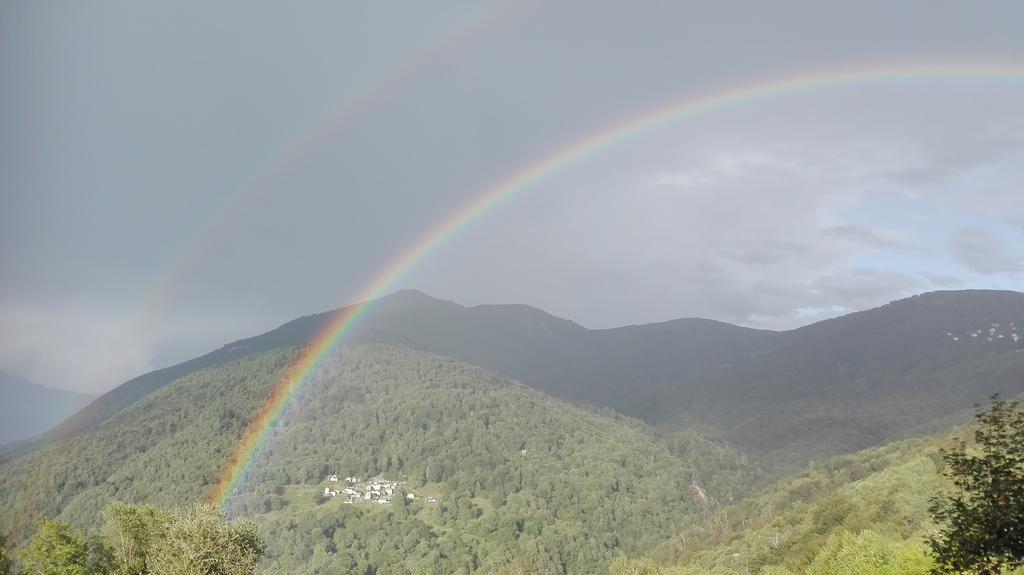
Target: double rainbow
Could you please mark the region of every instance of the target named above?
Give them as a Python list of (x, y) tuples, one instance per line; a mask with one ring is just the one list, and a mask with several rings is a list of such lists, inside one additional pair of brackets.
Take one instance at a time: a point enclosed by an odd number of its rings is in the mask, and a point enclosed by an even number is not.
[(622, 140), (703, 114), (765, 98), (782, 96), (809, 90), (848, 86), (856, 84), (921, 80), (980, 80), (1024, 83), (1024, 66), (1012, 63), (992, 62), (946, 62), (834, 70), (793, 75), (742, 85), (696, 97), (687, 98), (626, 119), (573, 142), (496, 182), (435, 225), (394, 259), (368, 284), (358, 293), (357, 303), (339, 311), (303, 351), (300, 357), (270, 394), (249, 425), (222, 470), (209, 500), (220, 507), (225, 504), (251, 465), (255, 455), (297, 391), (301, 388), (320, 363), (342, 340), (378, 298), (393, 290), (406, 273), (428, 254), (442, 245), (468, 223), (493, 210), (505, 200), (557, 171), (601, 151)]

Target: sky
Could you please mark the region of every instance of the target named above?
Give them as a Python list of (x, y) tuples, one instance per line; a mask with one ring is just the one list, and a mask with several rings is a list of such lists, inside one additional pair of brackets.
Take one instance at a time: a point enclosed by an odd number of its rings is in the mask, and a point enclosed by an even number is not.
[[(1024, 70), (1024, 5), (1018, 2), (553, 2), (120, 2), (5, 2), (0, 9), (0, 303), (0, 370), (51, 386), (99, 393), (136, 375), (195, 356), (297, 317), (345, 305), (419, 237), (496, 183), (572, 145), (655, 109), (794, 76), (929, 63), (999, 63)], [(697, 316), (768, 329), (787, 329), (932, 289), (1024, 288), (1024, 77), (908, 77), (820, 86), (751, 98), (618, 139), (519, 190), (422, 257), (394, 287), (416, 289), (464, 304), (527, 303), (595, 329)]]

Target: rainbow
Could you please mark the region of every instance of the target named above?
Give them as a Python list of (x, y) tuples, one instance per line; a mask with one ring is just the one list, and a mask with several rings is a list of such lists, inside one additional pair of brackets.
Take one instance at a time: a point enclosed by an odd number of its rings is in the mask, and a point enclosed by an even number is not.
[(869, 82), (902, 82), (910, 80), (996, 80), (1015, 82), (1024, 81), (1024, 66), (1011, 63), (973, 62), (947, 62), (859, 68), (799, 74), (736, 86), (728, 89), (676, 101), (596, 131), (549, 154), (494, 183), (431, 228), (381, 270), (377, 276), (359, 292), (354, 305), (341, 309), (303, 350), (299, 358), (269, 395), (249, 425), (224, 466), (209, 500), (214, 504), (223, 507), (246, 473), (257, 451), (294, 396), (322, 361), (352, 329), (377, 299), (393, 290), (406, 273), (470, 222), (489, 212), (509, 198), (555, 172), (603, 150), (622, 140), (703, 114), (765, 98), (782, 96), (808, 90), (841, 87)]
[(514, 4), (497, 0), (476, 3), (468, 15), (458, 19), (432, 43), (412, 52), (411, 57), (398, 63), (386, 72), (356, 87), (337, 105), (332, 113), (317, 123), (315, 129), (302, 138), (284, 145), (274, 161), (226, 196), (217, 208), (210, 211), (195, 233), (184, 236), (186, 240), (171, 254), (170, 261), (152, 280), (133, 307), (136, 311), (118, 322), (117, 334), (126, 344), (140, 333), (154, 330), (159, 309), (169, 301), (202, 262), (205, 255), (237, 227), (247, 213), (245, 206), (256, 203), (272, 192), (288, 176), (334, 140), (351, 122), (371, 113), (385, 95), (399, 92), (418, 75), (434, 67), (447, 63), (473, 39), (484, 34), (510, 10), (518, 8)]

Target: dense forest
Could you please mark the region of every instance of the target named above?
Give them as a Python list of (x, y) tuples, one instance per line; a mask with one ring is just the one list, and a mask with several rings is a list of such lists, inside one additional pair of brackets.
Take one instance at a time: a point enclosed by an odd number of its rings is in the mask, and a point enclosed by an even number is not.
[[(915, 436), (937, 433), (969, 419), (972, 405), (997, 391), (1009, 395), (1024, 393), (1024, 306), (1024, 292), (969, 290), (928, 293), (785, 332), (756, 330), (703, 319), (687, 319), (594, 331), (528, 306), (490, 305), (466, 307), (413, 291), (401, 291), (377, 300), (348, 337), (351, 342), (397, 345), (450, 357), (517, 380), (546, 393), (575, 402), (608, 408), (668, 432), (699, 430), (700, 435), (726, 440), (762, 467), (772, 469), (777, 476), (800, 471), (810, 462)], [(53, 437), (70, 437), (95, 428), (144, 396), (194, 371), (277, 349), (303, 345), (344, 309), (295, 319), (265, 334), (232, 343), (199, 358), (136, 378), (108, 393), (53, 431)]]
[[(254, 517), (267, 538), (267, 572), (336, 572), (342, 566), (361, 566), (379, 573), (421, 572), (429, 566), (437, 573), (491, 571), (517, 558), (533, 569), (552, 564), (570, 572), (598, 572), (620, 553), (636, 554), (683, 528), (690, 516), (701, 509), (690, 488), (695, 483), (724, 501), (742, 496), (758, 477), (734, 450), (695, 435), (674, 435), (667, 446), (644, 424), (606, 412), (588, 411), (545, 396), (522, 385), (455, 361), (392, 347), (350, 347), (324, 364), (291, 405), (260, 452), (240, 492), (230, 501), (229, 514)], [(95, 527), (104, 507), (114, 500), (168, 506), (201, 498), (210, 491), (219, 466), (271, 385), (295, 353), (275, 351), (192, 374), (142, 400), (90, 433), (62, 442), (0, 468), (0, 504), (7, 531), (24, 538), (33, 526), (18, 519), (47, 515), (83, 528)], [(436, 493), (437, 503), (417, 501), (393, 507), (346, 505), (316, 497), (329, 473), (402, 478), (410, 489)]]
[(102, 514), (103, 529), (84, 532), (64, 523), (43, 519), (38, 522), (33, 538), (15, 553), (8, 545), (5, 538), (0, 537), (0, 575), (126, 575), (252, 575), (260, 561), (265, 547), (255, 525), (244, 521), (225, 522), (222, 512), (208, 505), (196, 504), (176, 509), (162, 509), (150, 506), (134, 506), (114, 502)]
[[(32, 538), (15, 551), (0, 536), (0, 575), (7, 575), (18, 566), (25, 575), (189, 574), (316, 573), (496, 573), (511, 575), (607, 572), (611, 575), (791, 574), (834, 575), (853, 573), (866, 575), (952, 573), (1023, 573), (1024, 565), (1024, 489), (1020, 478), (1024, 468), (1024, 412), (1019, 403), (999, 401), (977, 415), (978, 424), (930, 438), (906, 441), (831, 460), (797, 476), (773, 484), (740, 502), (724, 505), (691, 482), (697, 508), (676, 536), (653, 545), (654, 537), (639, 549), (643, 556), (608, 556), (600, 546), (588, 545), (591, 521), (573, 512), (588, 513), (590, 509), (562, 501), (548, 514), (526, 516), (511, 503), (484, 499), (485, 492), (453, 494), (445, 482), (403, 481), (400, 495), (387, 505), (339, 503), (302, 484), (274, 487), (278, 499), (254, 514), (259, 523), (225, 522), (222, 513), (202, 504), (174, 510), (111, 503), (102, 514), (102, 529), (82, 529), (45, 519), (36, 524)], [(403, 497), (414, 491), (437, 494), (452, 503)], [(379, 361), (378, 350), (359, 350), (363, 361)], [(359, 365), (334, 367), (359, 374)], [(408, 357), (391, 367), (409, 368)]]
[(1021, 404), (996, 398), (975, 414), (976, 423), (932, 437), (911, 440), (832, 459), (796, 476), (778, 482), (734, 505), (708, 508), (701, 519), (642, 558), (620, 558), (611, 566), (613, 575), (695, 575), (699, 574), (832, 575), (924, 575), (939, 573), (1024, 574), (1024, 416)]
[[(952, 488), (945, 448), (973, 427), (948, 430), (970, 418), (971, 404), (1000, 389), (1012, 395), (1020, 391), (1024, 354), (1018, 352), (1017, 322), (992, 319), (1018, 316), (1017, 297), (1003, 293), (928, 295), (786, 333), (760, 332), (697, 319), (595, 332), (524, 306), (463, 307), (406, 292), (382, 302), (350, 343), (323, 360), (268, 433), (223, 509), (227, 518), (251, 520), (265, 542), (256, 572), (391, 574), (418, 573), (593, 574), (800, 573), (925, 573), (937, 566), (928, 546), (940, 528), (931, 512), (932, 498)], [(181, 366), (138, 378), (53, 434), (0, 462), (0, 532), (20, 557), (43, 529), (102, 539), (105, 511), (118, 502), (172, 509), (209, 499), (225, 462), (270, 392), (304, 350), (287, 346), (328, 316), (312, 316)], [(339, 497), (332, 475), (390, 482), (398, 491), (387, 503)], [(572, 385), (549, 391), (570, 396), (592, 383), (594, 402), (573, 402), (538, 390), (559, 373)], [(531, 386), (494, 372), (510, 372), (509, 358), (519, 359)], [(645, 405), (642, 420), (609, 408)], [(415, 348), (456, 348), (458, 360)], [(433, 341), (426, 338), (430, 325), (440, 326)], [(470, 356), (491, 370), (463, 363)]]

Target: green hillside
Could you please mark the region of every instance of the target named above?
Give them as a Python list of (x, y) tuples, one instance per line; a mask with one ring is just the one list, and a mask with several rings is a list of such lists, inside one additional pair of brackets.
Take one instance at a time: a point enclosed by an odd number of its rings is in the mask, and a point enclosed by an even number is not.
[[(620, 572), (626, 557), (650, 557), (669, 572), (835, 572), (823, 568), (864, 550), (917, 569), (926, 562), (919, 541), (928, 528), (924, 505), (939, 485), (937, 439), (888, 442), (942, 431), (967, 420), (974, 404), (994, 392), (1017, 396), (1024, 385), (1024, 294), (1013, 292), (945, 292), (928, 294), (788, 332), (765, 332), (697, 319), (593, 331), (526, 306), (464, 306), (402, 291), (377, 303), (352, 335), (353, 343), (325, 362), (284, 413), (228, 507), (229, 515), (253, 518), (270, 543), (263, 568), (268, 573), (496, 573), (585, 573)], [(195, 360), (138, 378), (102, 397), (39, 443), (0, 463), (0, 530), (23, 542), (41, 515), (85, 528), (97, 526), (103, 508), (113, 500), (176, 507), (208, 496), (225, 460), (268, 393), (299, 355), (298, 344), (332, 317), (324, 314), (301, 319)], [(395, 486), (388, 504), (324, 495), (324, 489), (367, 489), (371, 479)], [(808, 461), (822, 462), (749, 498), (752, 488), (806, 469)], [(355, 486), (328, 481), (330, 474), (362, 478)]]
[[(707, 320), (693, 319), (594, 331), (528, 306), (510, 305), (465, 307), (412, 291), (399, 292), (375, 302), (350, 337), (355, 342), (398, 345), (454, 358), (518, 380), (540, 391), (577, 402), (609, 408), (671, 433), (693, 429), (732, 444), (757, 463), (781, 474), (801, 470), (808, 462), (941, 430), (967, 420), (972, 405), (996, 391), (1012, 396), (1024, 390), (1024, 293), (976, 290), (929, 293), (786, 332), (760, 331)], [(141, 376), (106, 394), (53, 432), (52, 437), (69, 437), (92, 429), (149, 393), (190, 372), (271, 350), (303, 344), (333, 316), (321, 314), (296, 320), (266, 334), (234, 343), (190, 362)]]
[(714, 506), (700, 522), (649, 553), (657, 563), (677, 567), (664, 572), (675, 574), (718, 573), (808, 573), (837, 575), (845, 571), (827, 568), (834, 555), (853, 551), (880, 556), (879, 561), (901, 566), (892, 573), (926, 573), (930, 565), (922, 538), (931, 528), (928, 510), (929, 499), (948, 487), (941, 475), (942, 461), (938, 449), (949, 444), (949, 436), (900, 442), (834, 459), (772, 486), (734, 506)]
[[(998, 423), (990, 409), (974, 423), (939, 435), (893, 443), (882, 447), (834, 458), (803, 473), (784, 479), (733, 505), (708, 504), (699, 519), (675, 537), (650, 550), (643, 559), (619, 557), (611, 569), (614, 574), (677, 575), (717, 574), (814, 575), (928, 575), (937, 565), (927, 539), (940, 535), (940, 526), (933, 523), (934, 502), (969, 490), (968, 507), (977, 503), (978, 488), (1019, 489), (1020, 485), (1009, 487), (992, 478), (1005, 474), (1020, 481), (1020, 455), (1012, 453), (1014, 442), (1019, 440), (1021, 412), (1013, 414), (1014, 404), (1002, 403)], [(954, 465), (949, 457), (959, 443), (970, 461), (968, 467), (977, 474), (967, 483), (955, 483), (950, 475)], [(977, 530), (979, 516), (998, 525), (1008, 517), (1019, 519), (1019, 504), (1005, 496), (995, 507), (1006, 507), (1004, 515), (974, 515), (960, 526)], [(1012, 547), (1014, 536), (1004, 531), (995, 538)], [(1021, 574), (1024, 568), (983, 572)], [(969, 544), (964, 553), (972, 558), (977, 551)], [(988, 513), (994, 500), (988, 499), (981, 506)], [(962, 481), (965, 467), (961, 466), (957, 478)]]
[(171, 507), (198, 500), (212, 485), (223, 462), (270, 388), (295, 357), (295, 351), (272, 352), (187, 376), (137, 402), (94, 430), (67, 440), (56, 441), (35, 452), (0, 465), (0, 530), (11, 533), (17, 541), (24, 538), (40, 515), (67, 521), (82, 527), (96, 524), (105, 505), (113, 499)]
[[(516, 557), (542, 572), (599, 573), (619, 553), (638, 553), (682, 529), (697, 507), (689, 488), (693, 479), (723, 499), (739, 496), (753, 482), (753, 474), (726, 448), (696, 437), (678, 438), (671, 452), (643, 424), (614, 415), (584, 410), (545, 396), (515, 382), (451, 360), (392, 347), (349, 347), (325, 364), (294, 401), (252, 466), (252, 473), (230, 505), (230, 513), (255, 517), (269, 544), (266, 572), (343, 572), (355, 566), (372, 567), (376, 573), (425, 572), (491, 572)], [(0, 467), (0, 528), (24, 539), (36, 517), (45, 515), (83, 527), (96, 526), (102, 508), (111, 500), (172, 506), (185, 504), (208, 493), (219, 468), (261, 400), (295, 355), (294, 350), (268, 352), (191, 374), (145, 397), (97, 428)], [(421, 494), (419, 500), (349, 504), (321, 497), (326, 476), (332, 473), (405, 481), (401, 489)]]

